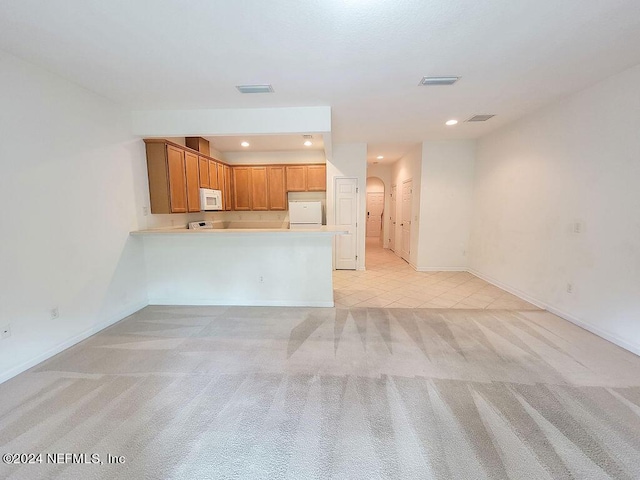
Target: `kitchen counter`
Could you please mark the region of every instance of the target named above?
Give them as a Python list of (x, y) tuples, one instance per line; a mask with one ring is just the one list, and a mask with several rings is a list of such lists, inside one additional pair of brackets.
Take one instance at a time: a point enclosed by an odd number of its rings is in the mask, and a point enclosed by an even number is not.
[(224, 228), (202, 229), (188, 229), (183, 227), (175, 228), (164, 228), (141, 230), (129, 232), (132, 235), (181, 235), (186, 234), (190, 235), (203, 234), (207, 235), (228, 234), (270, 234), (293, 235), (327, 235), (331, 236), (345, 234), (349, 232), (342, 227), (326, 226), (312, 229), (297, 229), (293, 230), (286, 228)]
[(166, 228), (135, 231), (130, 234), (143, 242), (149, 301), (153, 305), (237, 305), (334, 307), (332, 282), (333, 236), (349, 233), (344, 228), (324, 226), (316, 229), (292, 230), (284, 228), (220, 228), (206, 229)]

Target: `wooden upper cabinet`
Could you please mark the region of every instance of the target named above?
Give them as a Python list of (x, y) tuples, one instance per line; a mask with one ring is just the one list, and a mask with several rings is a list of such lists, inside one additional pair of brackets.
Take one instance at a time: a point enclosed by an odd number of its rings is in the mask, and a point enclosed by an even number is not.
[(209, 141), (201, 137), (185, 137), (185, 143), (186, 147), (190, 148), (208, 156), (210, 155), (210, 145)]
[(251, 167), (251, 210), (268, 210), (269, 206), (268, 199), (268, 190), (267, 167), (261, 166)]
[[(167, 152), (167, 161), (168, 181), (170, 204), (170, 213), (187, 213), (187, 194), (185, 172), (185, 160), (184, 151), (167, 144), (166, 148)], [(166, 212), (156, 212), (159, 213), (168, 213)]]
[(285, 183), (285, 166), (269, 166), (267, 169), (269, 208), (271, 210), (287, 210), (287, 195)]
[(233, 187), (233, 210), (251, 210), (251, 167), (232, 167)]
[(207, 158), (200, 156), (199, 159), (199, 178), (200, 188), (210, 188), (209, 177), (209, 162)]
[(199, 178), (199, 164), (198, 155), (191, 152), (185, 151), (184, 153), (185, 171), (187, 198), (187, 212), (200, 212)]
[(307, 191), (326, 191), (326, 165), (307, 165)]
[(233, 186), (232, 181), (231, 167), (223, 164), (223, 178), (224, 182), (223, 197), (223, 209), (228, 211), (232, 210), (232, 190)]
[(219, 189), (218, 171), (217, 166), (217, 162), (213, 161), (214, 160), (209, 160), (209, 184), (211, 189)]
[(307, 175), (307, 171), (305, 165), (296, 165), (292, 166), (286, 166), (286, 179), (287, 191), (291, 191), (296, 192), (306, 191)]

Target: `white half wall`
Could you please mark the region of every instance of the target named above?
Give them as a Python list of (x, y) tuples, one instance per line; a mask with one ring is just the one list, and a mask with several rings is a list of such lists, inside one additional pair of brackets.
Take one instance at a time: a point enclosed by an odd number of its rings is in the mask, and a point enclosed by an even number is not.
[(175, 305), (240, 305), (333, 307), (332, 267), (332, 235), (287, 231), (277, 233), (257, 232), (235, 234), (227, 232), (194, 234), (167, 234), (145, 235), (144, 240), (149, 298), (150, 304)]
[[(0, 52), (0, 89), (4, 95), (0, 113), (0, 156), (2, 163), (0, 182), (2, 245), (0, 252), (0, 326), (11, 326), (11, 336), (0, 341), (0, 381), (4, 381), (143, 307), (147, 304), (142, 243), (129, 236), (129, 231), (141, 228), (143, 200), (147, 198), (144, 144), (129, 133), (129, 114), (103, 98), (32, 65)], [(51, 319), (51, 311), (58, 307), (59, 318)]]
[(359, 188), (358, 207), (357, 250), (358, 254), (357, 270), (365, 270), (365, 245), (366, 223), (366, 184), (367, 164), (366, 160), (367, 148), (366, 143), (354, 143), (352, 144), (333, 144), (331, 157), (327, 158), (326, 168), (327, 172), (327, 194), (326, 201), (327, 225), (333, 225), (335, 221), (334, 203), (335, 197), (335, 179), (339, 177), (349, 177), (357, 179)]
[(476, 168), (475, 206), (471, 239), (471, 269), (485, 277), (535, 299), (552, 311), (640, 355), (640, 199), (640, 66), (636, 66), (479, 140)]
[(420, 198), (419, 244), (416, 266), (418, 270), (465, 270), (469, 264), (467, 255), (471, 224), (474, 183), (475, 140), (447, 140), (445, 141), (425, 141), (422, 145), (422, 160)]

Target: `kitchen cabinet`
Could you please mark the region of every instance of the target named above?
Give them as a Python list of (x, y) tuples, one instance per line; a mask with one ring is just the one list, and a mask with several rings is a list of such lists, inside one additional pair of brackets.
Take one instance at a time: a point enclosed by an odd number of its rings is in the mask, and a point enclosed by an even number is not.
[(307, 191), (326, 191), (326, 165), (306, 165), (307, 173)]
[(187, 213), (187, 195), (184, 150), (164, 143), (147, 143), (147, 164), (150, 193), (150, 200), (151, 214)]
[(286, 191), (291, 192), (326, 191), (326, 165), (312, 165), (286, 165)]
[(209, 160), (209, 184), (211, 189), (219, 189), (218, 171), (217, 167), (217, 163), (213, 160)]
[(261, 166), (257, 166), (255, 167), (251, 167), (250, 172), (251, 200), (251, 210), (260, 211), (269, 210), (269, 198), (267, 172), (267, 167)]
[(205, 157), (199, 155), (199, 180), (200, 188), (210, 188), (209, 177), (209, 160)]
[(287, 210), (287, 198), (285, 172), (285, 166), (267, 166), (268, 201), (269, 210)]
[(187, 151), (184, 151), (185, 178), (187, 197), (187, 212), (200, 212), (199, 177), (199, 164), (198, 155)]
[(232, 190), (233, 186), (232, 181), (232, 168), (226, 165), (223, 165), (223, 177), (224, 181), (223, 196), (223, 209), (228, 211), (232, 210)]
[(286, 166), (286, 181), (287, 191), (296, 192), (301, 192), (306, 191), (307, 177), (307, 168), (303, 165), (295, 165), (291, 166)]
[(233, 210), (251, 210), (251, 167), (232, 167), (233, 191)]

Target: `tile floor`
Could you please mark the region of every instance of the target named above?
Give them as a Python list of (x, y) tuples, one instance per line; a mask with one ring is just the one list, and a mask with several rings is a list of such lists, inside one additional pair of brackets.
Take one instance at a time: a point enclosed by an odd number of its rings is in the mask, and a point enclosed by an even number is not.
[(335, 307), (436, 308), (525, 310), (539, 310), (537, 307), (467, 272), (417, 272), (407, 263), (388, 249), (383, 249), (379, 244), (377, 238), (368, 238), (366, 245), (366, 271), (337, 270), (333, 272)]

